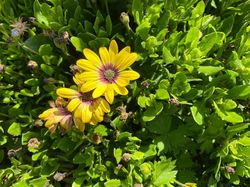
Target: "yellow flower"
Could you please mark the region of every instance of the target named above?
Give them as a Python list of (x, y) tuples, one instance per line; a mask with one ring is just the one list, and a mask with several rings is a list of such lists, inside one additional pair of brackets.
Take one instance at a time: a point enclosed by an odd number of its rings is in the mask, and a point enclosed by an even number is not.
[(89, 123), (93, 125), (95, 125), (99, 122), (103, 121), (103, 117), (105, 113), (110, 112), (110, 107), (107, 101), (102, 98), (97, 98), (95, 99), (91, 97), (88, 93), (82, 94), (79, 92), (75, 90), (68, 88), (60, 88), (56, 91), (57, 95), (58, 95), (64, 98), (70, 99), (70, 100), (67, 106), (68, 111), (73, 112), (75, 118), (80, 119), (84, 123)]
[(76, 127), (83, 131), (85, 127), (83, 123), (79, 120), (73, 117), (71, 113), (63, 106), (56, 104), (58, 103), (53, 103), (52, 106), (53, 104), (52, 108), (48, 109), (41, 114), (40, 113), (39, 118), (46, 121), (45, 125), (52, 133), (55, 132), (57, 126), (59, 123), (61, 127), (67, 131), (68, 130), (72, 128), (73, 120), (76, 126)]
[(77, 65), (84, 71), (80, 74), (78, 78), (82, 80), (83, 83), (81, 87), (81, 91), (85, 93), (93, 90), (92, 97), (97, 98), (104, 95), (106, 99), (110, 104), (113, 103), (114, 95), (118, 94), (123, 95), (127, 95), (128, 91), (126, 88), (130, 81), (138, 79), (141, 76), (136, 71), (130, 70), (126, 70), (129, 66), (133, 64), (137, 58), (138, 54), (130, 52), (130, 47), (128, 46), (124, 48), (118, 53), (118, 46), (115, 40), (112, 40), (108, 49), (104, 47), (99, 48), (99, 53), (100, 57), (95, 53), (91, 50), (86, 48), (83, 50), (84, 56), (85, 54), (86, 59), (81, 59), (77, 61)]

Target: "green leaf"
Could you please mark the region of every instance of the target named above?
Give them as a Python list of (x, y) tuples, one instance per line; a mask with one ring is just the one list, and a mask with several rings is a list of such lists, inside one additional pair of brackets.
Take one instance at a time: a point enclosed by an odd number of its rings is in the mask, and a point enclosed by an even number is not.
[(175, 176), (176, 178), (177, 171), (173, 170), (175, 167), (175, 161), (167, 160), (163, 161), (161, 161), (155, 164), (155, 170), (153, 174), (153, 184), (157, 186), (165, 185), (166, 184), (167, 186), (171, 186), (171, 182), (172, 184), (175, 180)]
[(102, 125), (100, 125), (96, 126), (96, 128), (94, 129), (94, 133), (95, 133), (101, 136), (107, 136), (108, 134), (107, 130), (108, 130), (106, 126)]
[(81, 40), (83, 39), (74, 36), (73, 35), (70, 39), (71, 42), (76, 49), (76, 51), (83, 52), (83, 49), (87, 47), (86, 44)]
[(27, 80), (23, 83), (29, 86), (37, 86), (39, 84), (39, 80), (36, 78), (32, 78)]
[(48, 177), (39, 177), (41, 178), (37, 178), (29, 181), (29, 184), (32, 186), (36, 187), (41, 186), (45, 186), (46, 182), (48, 181), (47, 178)]
[(20, 181), (12, 185), (12, 187), (30, 187), (30, 186), (26, 180), (22, 180), (24, 181)]
[(185, 74), (181, 72), (180, 72), (176, 74), (175, 79), (172, 85), (172, 93), (177, 96), (179, 96), (183, 94), (187, 93), (191, 90), (191, 86), (190, 85), (187, 81), (187, 78)]
[(106, 25), (106, 30), (109, 36), (110, 34), (111, 36), (112, 30), (112, 21), (110, 16), (109, 14), (106, 18), (106, 23), (105, 27)]
[(136, 23), (139, 25), (141, 21), (143, 13), (143, 9), (142, 2), (139, 0), (133, 0), (132, 5), (132, 13), (134, 17)]
[(0, 150), (0, 164), (3, 160), (4, 158), (4, 150)]
[(34, 35), (36, 36), (29, 37), (24, 43), (25, 48), (26, 48), (33, 51), (38, 52), (39, 49), (41, 45), (51, 43), (48, 38), (43, 35)]
[(168, 100), (170, 97), (167, 90), (163, 89), (157, 89), (156, 92), (156, 99), (164, 100)]
[(173, 63), (175, 61), (175, 57), (173, 56), (172, 55), (170, 51), (167, 47), (164, 46), (163, 49), (163, 57), (164, 63), (169, 64)]
[(193, 10), (192, 13), (191, 19), (192, 18), (200, 18), (203, 14), (205, 10), (205, 3), (202, 1), (200, 1)]
[(84, 153), (80, 152), (76, 154), (73, 159), (73, 163), (76, 164), (81, 164), (85, 163), (84, 157), (85, 157)]
[(132, 159), (135, 160), (140, 160), (144, 158), (144, 153), (139, 151), (136, 151), (132, 153)]
[(121, 185), (121, 181), (118, 179), (112, 179), (110, 180), (109, 180), (106, 182), (104, 184), (105, 187), (120, 187)]
[(136, 33), (140, 36), (142, 40), (146, 40), (149, 36), (149, 32), (151, 25), (149, 22), (145, 21), (146, 22), (142, 22), (136, 29)]
[(188, 32), (186, 36), (185, 43), (186, 46), (189, 47), (193, 48), (197, 47), (198, 42), (200, 38), (202, 35), (202, 34), (198, 28), (194, 27), (192, 27)]
[(39, 134), (31, 131), (29, 131), (27, 132), (22, 134), (22, 140), (21, 138), (22, 145), (26, 145), (31, 138), (35, 138), (39, 136)]
[(41, 64), (40, 66), (43, 72), (45, 72), (47, 75), (52, 76), (53, 72), (54, 74), (54, 69), (50, 66), (46, 64)]
[(153, 120), (147, 123), (146, 127), (150, 132), (158, 134), (164, 134), (168, 133), (171, 127), (172, 122), (172, 118), (167, 112), (167, 110), (162, 110), (164, 111), (160, 114)]
[(76, 178), (73, 183), (72, 186), (73, 187), (81, 187), (84, 181), (84, 178), (82, 177), (78, 177), (80, 178)]
[(240, 86), (236, 86), (229, 90), (228, 93), (229, 97), (233, 99), (245, 99), (250, 98), (250, 86), (248, 85), (238, 85)]
[(230, 111), (226, 111), (222, 109), (221, 109), (217, 106), (216, 102), (213, 101), (214, 106), (216, 110), (216, 112), (221, 118), (223, 120), (234, 124), (235, 123), (242, 123), (243, 121), (243, 117), (235, 112)]
[(163, 104), (161, 102), (158, 102), (154, 103), (154, 105), (150, 107), (143, 113), (143, 118), (142, 116), (143, 121), (148, 122), (146, 121), (151, 121), (159, 114), (160, 114), (163, 109)]
[(114, 148), (114, 156), (118, 165), (119, 161), (120, 162), (122, 155), (122, 149), (118, 148), (116, 148), (118, 149)]
[(146, 108), (146, 106), (150, 106), (150, 98), (145, 96), (139, 96), (137, 100), (138, 105), (143, 108)]
[(232, 30), (235, 18), (235, 15), (230, 15), (230, 16), (226, 18), (222, 21), (222, 25), (219, 30), (225, 33), (227, 37), (227, 35), (229, 35)]
[(44, 44), (40, 46), (38, 51), (39, 53), (39, 55), (44, 56), (44, 55), (48, 55), (48, 56), (53, 54), (53, 48), (49, 45), (51, 44)]
[(202, 125), (204, 120), (205, 108), (203, 103), (196, 103), (191, 107), (190, 107), (192, 115), (194, 119), (197, 124)]
[(11, 135), (15, 136), (19, 136), (21, 133), (21, 124), (19, 123), (13, 122), (15, 123), (12, 123), (10, 127), (9, 127), (7, 132)]
[(237, 103), (234, 101), (230, 99), (226, 99), (222, 102), (224, 103), (220, 106), (225, 110), (231, 110), (237, 107)]
[(213, 75), (219, 72), (224, 69), (224, 67), (218, 66), (219, 67), (213, 66), (199, 66), (198, 68), (198, 72), (203, 73), (206, 75)]

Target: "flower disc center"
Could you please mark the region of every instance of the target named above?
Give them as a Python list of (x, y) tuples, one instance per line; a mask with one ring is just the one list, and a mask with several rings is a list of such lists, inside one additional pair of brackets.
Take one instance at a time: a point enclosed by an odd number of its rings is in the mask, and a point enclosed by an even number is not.
[(105, 70), (104, 74), (104, 78), (108, 81), (110, 82), (113, 81), (114, 77), (115, 77), (116, 73), (114, 70), (108, 69), (106, 70)]

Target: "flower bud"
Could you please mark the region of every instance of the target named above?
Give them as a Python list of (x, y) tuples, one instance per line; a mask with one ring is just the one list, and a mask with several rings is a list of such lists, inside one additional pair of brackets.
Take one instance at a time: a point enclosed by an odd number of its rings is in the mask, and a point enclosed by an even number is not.
[(152, 170), (152, 166), (148, 163), (144, 163), (140, 165), (140, 171), (145, 175), (149, 175), (150, 174)]
[(6, 68), (5, 65), (1, 64), (0, 65), (0, 73), (4, 73)]
[(28, 146), (29, 148), (38, 149), (39, 145), (40, 147), (41, 142), (36, 138), (31, 138), (28, 142)]
[(128, 26), (130, 21), (129, 16), (126, 12), (122, 12), (120, 16), (120, 19), (122, 23), (126, 26)]
[(37, 69), (38, 67), (38, 66), (37, 62), (33, 61), (34, 60), (29, 60), (28, 64), (27, 62), (27, 67), (33, 70)]
[(178, 99), (174, 98), (170, 98), (169, 101), (170, 104), (175, 106), (179, 106), (180, 103), (179, 103)]
[(67, 175), (67, 174), (65, 171), (64, 173), (56, 172), (54, 176), (53, 177), (55, 180), (59, 182), (59, 181), (63, 181), (64, 179)]
[(39, 119), (37, 119), (34, 123), (34, 125), (39, 127), (43, 125), (43, 121)]
[(131, 159), (131, 154), (129, 153), (124, 153), (122, 156), (122, 160), (126, 162), (130, 161)]
[(144, 89), (149, 88), (150, 84), (146, 81), (142, 81), (144, 82), (141, 82), (141, 88)]

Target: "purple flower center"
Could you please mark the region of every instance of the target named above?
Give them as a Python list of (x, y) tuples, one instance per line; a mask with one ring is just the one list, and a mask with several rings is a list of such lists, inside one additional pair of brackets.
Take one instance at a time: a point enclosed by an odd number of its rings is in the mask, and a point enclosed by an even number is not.
[(99, 73), (101, 80), (102, 81), (106, 83), (111, 83), (115, 82), (115, 81), (118, 76), (118, 69), (112, 64), (106, 64), (101, 68), (99, 69)]

